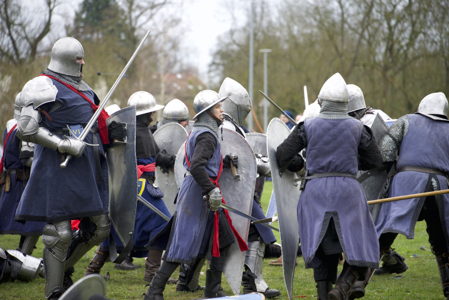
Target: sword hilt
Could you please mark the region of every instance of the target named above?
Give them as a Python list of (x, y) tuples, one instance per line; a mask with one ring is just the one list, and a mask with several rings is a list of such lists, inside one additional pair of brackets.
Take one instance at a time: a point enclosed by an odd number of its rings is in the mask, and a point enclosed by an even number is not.
[(61, 163), (60, 166), (61, 169), (65, 169), (67, 167), (68, 163), (72, 157), (72, 155), (68, 155), (64, 162)]

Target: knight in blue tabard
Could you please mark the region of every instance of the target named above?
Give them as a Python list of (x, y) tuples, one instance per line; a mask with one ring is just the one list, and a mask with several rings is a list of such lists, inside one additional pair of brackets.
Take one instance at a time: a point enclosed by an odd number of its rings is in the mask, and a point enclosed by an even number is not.
[(224, 264), (230, 247), (236, 238), (242, 248), (246, 246), (242, 238), (234, 231), (227, 212), (220, 208), (222, 200), (221, 192), (217, 185), (223, 166), (223, 159), (218, 138), (218, 129), (222, 122), (223, 116), (222, 102), (226, 98), (221, 98), (216, 92), (209, 90), (203, 90), (195, 97), (193, 105), (196, 113), (194, 127), (186, 142), (184, 166), (188, 172), (182, 184), (178, 195), (176, 211), (166, 227), (156, 238), (151, 241), (150, 245), (167, 243), (166, 250), (161, 267), (157, 272), (144, 296), (144, 300), (162, 300), (165, 286), (170, 276), (180, 264), (194, 265), (195, 261), (206, 256), (212, 231), (214, 232), (212, 257), (209, 268), (206, 272), (206, 284), (204, 297), (211, 298), (226, 296), (220, 287)]
[[(22, 141), (16, 136), (17, 130), (17, 123), (15, 119), (8, 120), (4, 135), (4, 154), (0, 163), (0, 168), (2, 172), (0, 179), (2, 187), (2, 192), (0, 200), (0, 234), (12, 234), (21, 236), (18, 249), (25, 255), (31, 255), (40, 236), (43, 228), (46, 224), (43, 222), (30, 222), (23, 224), (14, 220), (17, 207), (30, 175), (30, 168), (33, 160), (34, 148), (34, 144)], [(20, 93), (17, 98), (19, 100)]]
[[(139, 91), (130, 96), (127, 105), (136, 107), (136, 151), (138, 174), (138, 194), (148, 201), (167, 216), (170, 217), (170, 213), (163, 201), (163, 194), (155, 184), (155, 171), (156, 165), (165, 168), (173, 168), (175, 158), (161, 153), (159, 148), (155, 141), (151, 132), (148, 128), (153, 119), (154, 113), (165, 107), (156, 103), (156, 100), (152, 94), (144, 91)], [(132, 264), (132, 257), (146, 257), (144, 280), (150, 283), (160, 266), (162, 254), (165, 249), (157, 246), (147, 249), (145, 245), (168, 223), (163, 218), (147, 207), (140, 202), (137, 203), (133, 240), (134, 245), (130, 255), (120, 264), (115, 265), (116, 268), (122, 270), (131, 270), (139, 267)], [(92, 274), (99, 273), (101, 269), (110, 256), (109, 249), (109, 240), (107, 240), (99, 246), (85, 273), (85, 276)], [(116, 244), (118, 253), (124, 248), (114, 230), (112, 230)]]
[[(297, 163), (290, 165), (291, 160), (297, 158), (300, 151), (306, 147), (307, 166), (297, 210), (301, 246), (306, 268), (313, 268), (317, 289), (318, 299), (338, 300), (351, 298), (351, 287), (358, 280), (363, 280), (369, 268), (377, 268), (379, 260), (379, 246), (376, 231), (369, 211), (364, 192), (356, 179), (357, 169), (365, 170), (382, 165), (381, 153), (371, 130), (361, 122), (347, 115), (348, 95), (345, 80), (337, 73), (327, 80), (321, 89), (317, 99), (321, 107), (319, 116), (299, 123), (284, 142), (279, 145), (276, 151), (277, 162), (280, 168), (287, 167), (293, 171), (299, 170)], [(337, 267), (342, 251), (345, 256), (345, 263), (341, 274), (337, 281)]]
[[(243, 293), (248, 293), (257, 292), (262, 293), (268, 298), (279, 296), (280, 294), (279, 290), (269, 288), (263, 277), (262, 270), (265, 247), (277, 241), (271, 229), (260, 224), (251, 224), (248, 237), (248, 246), (249, 250), (246, 252), (244, 265), (245, 269), (242, 279)], [(243, 123), (248, 114), (251, 110), (252, 106), (251, 100), (248, 93), (244, 87), (236, 81), (230, 78), (226, 78), (221, 85), (219, 93), (221, 97), (227, 97), (223, 103), (224, 115), (223, 127), (237, 132), (246, 138), (245, 132), (242, 128)], [(270, 176), (270, 168), (268, 158), (258, 153), (256, 156), (259, 177), (256, 182), (251, 215), (258, 219), (266, 219), (265, 215), (261, 207), (260, 199), (262, 194), (265, 178)]]
[[(449, 157), (449, 121), (447, 117), (448, 109), (448, 102), (444, 93), (432, 93), (423, 98), (415, 114), (409, 114), (400, 118), (390, 127), (389, 132), (380, 142), (380, 146), (384, 163), (389, 164), (397, 170), (391, 182), (388, 196), (393, 197), (432, 191), (448, 189)], [(449, 194), (418, 198), (393, 202), (383, 203), (375, 223), (377, 232), (379, 236), (380, 251), (384, 254), (383, 267), (389, 271), (402, 272), (407, 270), (402, 258), (389, 248), (398, 234), (402, 234), (409, 239), (414, 239), (416, 221), (425, 220), (432, 250), (436, 257), (440, 273), (444, 296), (449, 300), (449, 272), (447, 267), (449, 263), (448, 233), (449, 227)]]
[[(84, 52), (82, 45), (75, 38), (62, 38), (54, 44), (51, 54), (51, 60), (45, 73), (27, 82), (20, 95), (20, 113), (17, 117), (17, 136), (24, 141), (35, 143), (34, 159), (30, 177), (18, 206), (15, 219), (19, 221), (35, 221), (47, 223), (42, 232), (42, 239), (45, 247), (43, 253), (46, 283), (45, 296), (50, 299), (58, 299), (70, 284), (70, 268), (94, 246), (99, 244), (107, 237), (110, 230), (110, 222), (108, 216), (108, 175), (104, 145), (109, 144), (109, 137), (118, 139), (123, 138), (124, 126), (119, 126), (109, 133), (106, 124), (107, 113), (102, 111), (96, 125), (92, 128), (83, 141), (76, 138), (90, 120), (100, 101), (93, 91), (83, 80), (82, 72)], [(72, 235), (70, 219), (81, 219), (79, 231)], [(73, 156), (64, 170), (60, 165), (69, 155)]]

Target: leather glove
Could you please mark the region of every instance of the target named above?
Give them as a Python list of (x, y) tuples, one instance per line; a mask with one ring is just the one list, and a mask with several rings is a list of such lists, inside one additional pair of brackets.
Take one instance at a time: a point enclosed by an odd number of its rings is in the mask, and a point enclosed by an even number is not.
[(160, 167), (161, 168), (163, 173), (169, 173), (169, 169), (173, 169), (175, 163), (176, 157), (177, 156), (168, 154), (164, 148), (156, 157), (156, 166)]
[(78, 158), (79, 157), (81, 156), (86, 146), (85, 142), (74, 138), (70, 136), (61, 140), (59, 143), (57, 148), (60, 153), (67, 153)]
[(127, 132), (126, 123), (125, 123), (113, 121), (108, 126), (109, 139), (112, 143), (115, 140), (124, 142), (127, 135)]
[(216, 211), (219, 209), (220, 205), (222, 202), (222, 195), (218, 187), (216, 187), (207, 194), (204, 198), (209, 202), (211, 212), (212, 211)]
[(238, 167), (238, 156), (236, 155), (235, 154), (233, 159), (230, 155), (226, 155), (224, 159), (223, 160), (223, 167), (228, 169), (231, 168), (231, 160), (233, 164), (237, 169)]

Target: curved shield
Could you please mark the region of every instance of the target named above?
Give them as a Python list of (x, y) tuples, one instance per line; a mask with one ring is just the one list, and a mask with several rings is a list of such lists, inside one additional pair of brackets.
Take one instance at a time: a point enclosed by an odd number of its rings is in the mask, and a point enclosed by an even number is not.
[(131, 251), (133, 240), (133, 236), (137, 202), (137, 171), (135, 141), (136, 135), (135, 131), (136, 113), (135, 107), (127, 107), (112, 114), (107, 120), (108, 125), (113, 121), (127, 123), (127, 136), (125, 142), (113, 142), (107, 152), (109, 191), (109, 214), (112, 225), (125, 248), (119, 258), (124, 259), (127, 255), (126, 251)]
[(289, 299), (292, 300), (292, 294), (293, 282), (296, 258), (299, 241), (299, 227), (297, 217), (297, 208), (300, 192), (296, 173), (286, 170), (280, 175), (279, 168), (276, 158), (276, 149), (289, 135), (290, 131), (286, 125), (278, 118), (273, 118), (269, 124), (267, 130), (267, 145), (268, 155), (270, 162), (273, 185), (276, 203), (279, 219), (280, 233), (282, 248), (284, 279)]
[(261, 133), (246, 133), (246, 138), (252, 149), (255, 154), (260, 154), (267, 157), (268, 155), (267, 150), (267, 146), (266, 135)]
[[(185, 129), (177, 123), (167, 123), (156, 130), (153, 135), (156, 143), (161, 151), (166, 150), (167, 153), (171, 155), (176, 155), (179, 149), (186, 140), (188, 135)], [(161, 168), (157, 167), (155, 172), (156, 176), (156, 185), (161, 189), (164, 194), (163, 200), (167, 208), (172, 216), (175, 211), (176, 205), (174, 201), (179, 189), (176, 184), (174, 172), (171, 170), (167, 173), (163, 173)]]
[(104, 278), (99, 274), (94, 274), (83, 277), (70, 287), (59, 299), (62, 300), (89, 300), (92, 296), (97, 295), (101, 295), (106, 296), (106, 282)]
[[(234, 154), (238, 156), (239, 164), (237, 170), (239, 177), (233, 175), (231, 169), (223, 169), (219, 182), (223, 197), (228, 205), (246, 214), (251, 215), (255, 183), (257, 174), (257, 169), (255, 157), (251, 147), (245, 139), (239, 134), (234, 131), (225, 128), (219, 138), (221, 146), (223, 157)], [(245, 256), (245, 252), (241, 252), (236, 241), (231, 246), (224, 268), (224, 274), (235, 295), (240, 293), (242, 275)], [(246, 241), (248, 237), (250, 222), (249, 220), (233, 213), (229, 213), (232, 220), (232, 223), (239, 233), (242, 238)]]
[(185, 142), (184, 142), (179, 149), (176, 155), (176, 158), (174, 167), (175, 179), (178, 188), (179, 190), (181, 186), (187, 172), (183, 164), (184, 157), (185, 155)]

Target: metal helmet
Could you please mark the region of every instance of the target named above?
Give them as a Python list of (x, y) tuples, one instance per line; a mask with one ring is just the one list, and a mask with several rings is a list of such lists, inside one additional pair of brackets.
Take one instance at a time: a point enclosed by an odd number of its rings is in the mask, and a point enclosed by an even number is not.
[(447, 116), (448, 110), (448, 102), (446, 97), (444, 93), (439, 92), (437, 93), (432, 93), (424, 97), (419, 104), (417, 112), (426, 115), (442, 115)]
[(225, 97), (220, 97), (220, 96), (217, 92), (210, 90), (203, 90), (196, 95), (193, 102), (193, 107), (196, 114), (193, 118), (193, 121), (197, 119), (199, 115), (211, 108), (218, 103), (223, 101), (227, 98)]
[(116, 112), (122, 109), (117, 104), (113, 104), (111, 105), (110, 105), (104, 108), (104, 110), (109, 114), (107, 115), (111, 115)]
[(365, 102), (363, 93), (361, 89), (356, 85), (352, 84), (348, 84), (347, 86), (348, 96), (348, 113), (351, 112), (361, 109), (366, 108), (366, 104)]
[(225, 78), (220, 88), (219, 93), (220, 97), (228, 97), (223, 103), (223, 108), (224, 112), (228, 114), (241, 126), (243, 125), (243, 121), (251, 110), (252, 104), (251, 100), (247, 91), (241, 84), (234, 80), (230, 78)]
[(324, 100), (336, 102), (348, 102), (348, 95), (347, 86), (345, 81), (342, 76), (338, 73), (336, 73), (327, 80), (322, 87), (318, 96), (319, 100)]
[(139, 91), (131, 95), (128, 101), (128, 106), (135, 106), (136, 108), (136, 115), (141, 115), (156, 111), (161, 109), (164, 108), (164, 105), (160, 105), (156, 103), (156, 100), (153, 95), (145, 91)]
[(14, 106), (14, 117), (17, 121), (19, 119), (20, 115), (21, 107), (22, 107), (21, 103), (20, 98), (21, 93), (18, 93), (15, 99)]
[(177, 99), (172, 99), (165, 107), (162, 116), (165, 120), (183, 121), (189, 119), (189, 112), (187, 107), (181, 100)]
[(48, 69), (54, 72), (71, 76), (81, 77), (81, 72), (82, 64), (76, 61), (76, 60), (84, 57), (84, 50), (80, 42), (74, 38), (69, 37), (65, 37), (58, 40), (54, 45), (52, 49), (51, 56), (51, 60)]

